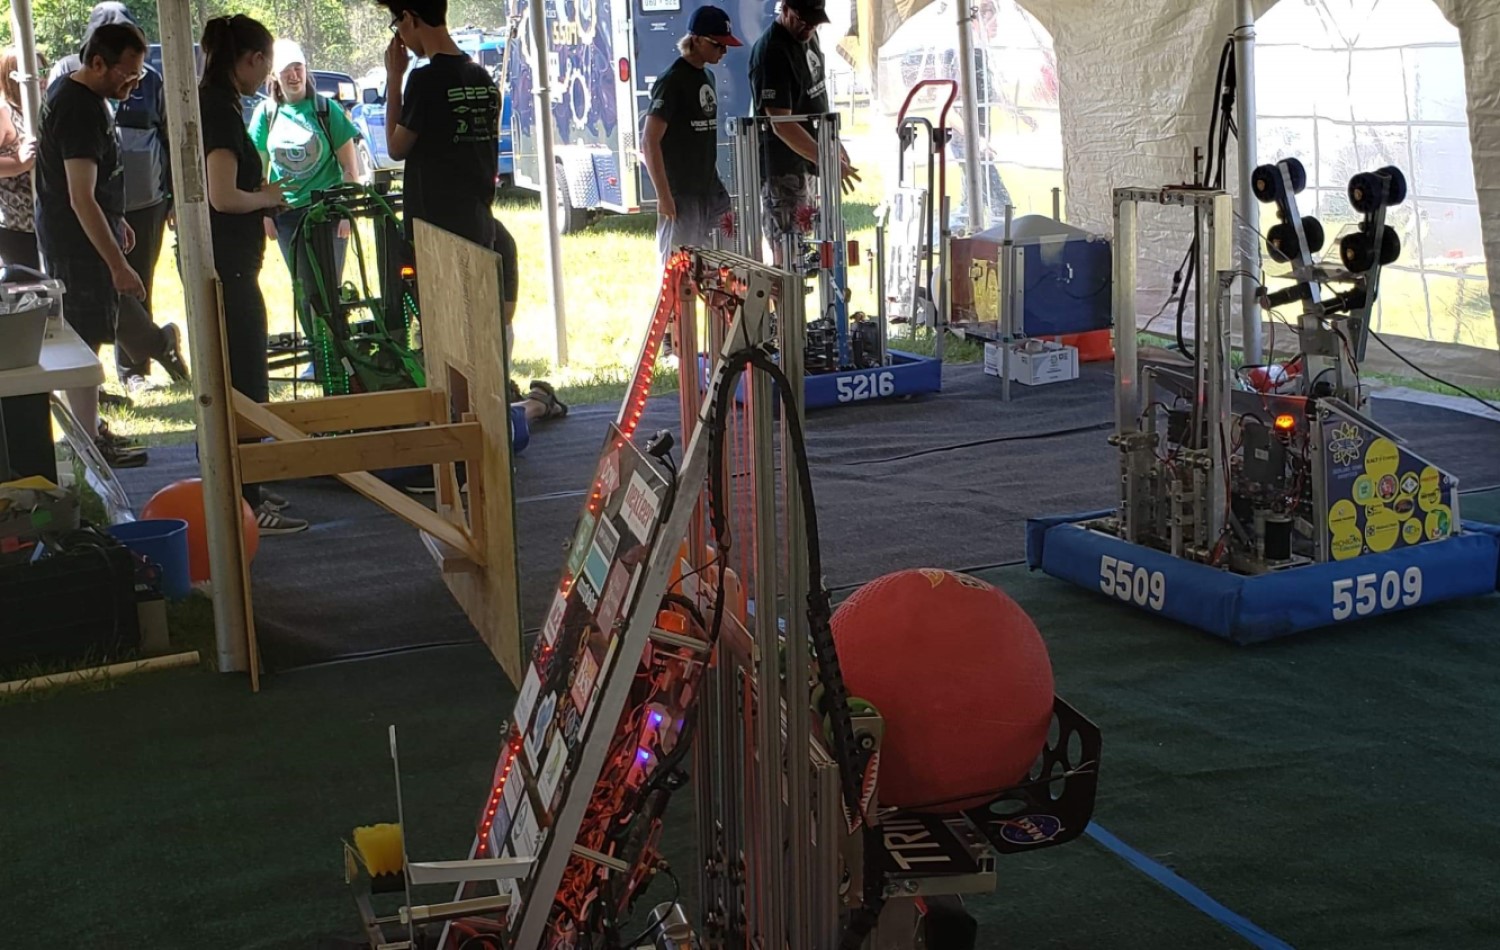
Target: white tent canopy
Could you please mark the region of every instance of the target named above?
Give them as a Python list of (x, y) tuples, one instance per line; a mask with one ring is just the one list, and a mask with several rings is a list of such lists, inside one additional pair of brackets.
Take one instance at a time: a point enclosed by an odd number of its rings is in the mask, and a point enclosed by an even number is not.
[[(1061, 97), (1061, 128), (1069, 221), (1105, 234), (1112, 229), (1112, 189), (1129, 185), (1158, 185), (1192, 180), (1192, 150), (1204, 144), (1214, 103), (1215, 72), (1221, 47), (1234, 27), (1236, 0), (1133, 0), (1123, 4), (1092, 0), (1018, 0), (1053, 35)], [(1462, 47), (1475, 181), (1493, 309), (1500, 320), (1500, 19), (1493, 0), (1281, 0), (1287, 3), (1335, 3), (1373, 10), (1378, 6), (1434, 3), (1458, 30)], [(1143, 313), (1155, 312), (1170, 286), (1171, 274), (1181, 260), (1190, 222), (1179, 214), (1142, 214), (1140, 275)], [(1458, 383), (1500, 385), (1500, 360), (1493, 350), (1404, 340), (1403, 353)], [(860, 47), (872, 67), (875, 53), (906, 19), (927, 5), (930, 0), (860, 0)], [(1255, 0), (1257, 17), (1271, 9), (1277, 0)], [(1233, 161), (1229, 162), (1228, 188), (1238, 189)], [(1285, 76), (1282, 81), (1312, 84), (1314, 77)], [(1370, 363), (1379, 367), (1378, 347), (1371, 346)]]

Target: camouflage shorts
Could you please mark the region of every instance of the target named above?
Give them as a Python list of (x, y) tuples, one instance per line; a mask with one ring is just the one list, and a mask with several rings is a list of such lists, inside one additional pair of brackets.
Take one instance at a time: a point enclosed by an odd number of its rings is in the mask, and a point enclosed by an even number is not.
[(813, 205), (812, 196), (813, 184), (811, 176), (801, 173), (768, 176), (761, 189), (764, 237), (779, 254), (782, 237), (789, 234), (800, 235), (807, 233), (806, 221), (810, 218), (804, 217), (799, 224), (799, 211), (809, 216)]

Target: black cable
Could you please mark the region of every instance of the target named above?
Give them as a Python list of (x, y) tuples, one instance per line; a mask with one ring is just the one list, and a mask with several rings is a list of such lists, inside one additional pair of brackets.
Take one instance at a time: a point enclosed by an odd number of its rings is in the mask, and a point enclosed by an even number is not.
[[(621, 950), (632, 950), (641, 941), (645, 939), (661, 927), (664, 921), (659, 920), (647, 926), (640, 934), (630, 940), (618, 945)], [(681, 893), (680, 882), (668, 863), (662, 862), (658, 867), (659, 871), (666, 873), (672, 882), (674, 888), (673, 895), (669, 903), (674, 906), (678, 906)]]
[(1000, 436), (925, 449), (893, 456), (840, 463), (847, 466), (853, 466), (873, 464), (904, 460), (945, 452), (993, 444), (1020, 441), (1038, 440), (1096, 431), (1112, 427), (1114, 422), (1107, 421), (1086, 425), (1031, 434)]
[[(1200, 187), (1222, 188), (1227, 159), (1227, 148), (1236, 90), (1234, 41), (1231, 37), (1221, 50), (1215, 86), (1216, 108), (1212, 114), (1208, 133), (1204, 167), (1197, 183)], [(1195, 279), (1202, 279), (1198, 272), (1199, 246), (1196, 237), (1190, 246), (1185, 264), (1186, 272), (1177, 301), (1176, 324), (1176, 340), (1179, 350), (1196, 361), (1196, 347), (1189, 349), (1184, 334), (1184, 322), (1186, 303)], [(1177, 274), (1183, 274), (1183, 267), (1179, 267)]]
[(1433, 382), (1452, 388), (1473, 400), (1493, 410), (1500, 412), (1500, 406), (1477, 395), (1464, 387), (1443, 379), (1429, 372), (1416, 364), (1399, 352), (1372, 329), (1366, 331), (1388, 351), (1408, 366)]

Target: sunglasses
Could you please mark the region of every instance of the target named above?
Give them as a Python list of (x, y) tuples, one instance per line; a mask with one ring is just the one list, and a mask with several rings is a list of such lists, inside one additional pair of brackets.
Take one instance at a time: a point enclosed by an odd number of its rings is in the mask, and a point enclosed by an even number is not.
[(727, 53), (728, 49), (728, 45), (708, 38), (704, 38), (709, 45), (723, 53)]

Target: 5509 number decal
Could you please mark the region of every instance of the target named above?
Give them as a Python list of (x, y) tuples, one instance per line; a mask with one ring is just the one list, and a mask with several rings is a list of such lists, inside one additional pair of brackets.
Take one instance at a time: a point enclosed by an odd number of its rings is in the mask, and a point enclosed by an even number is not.
[(1335, 580), (1332, 585), (1332, 617), (1338, 622), (1354, 616), (1367, 616), (1378, 608), (1382, 610), (1413, 606), (1421, 600), (1423, 585), (1422, 573), (1419, 567), (1411, 566), (1401, 573), (1393, 570), (1383, 574), (1371, 573)]
[(1164, 574), (1105, 554), (1100, 561), (1100, 588), (1103, 593), (1114, 596), (1123, 601), (1160, 611), (1165, 605), (1166, 583)]

